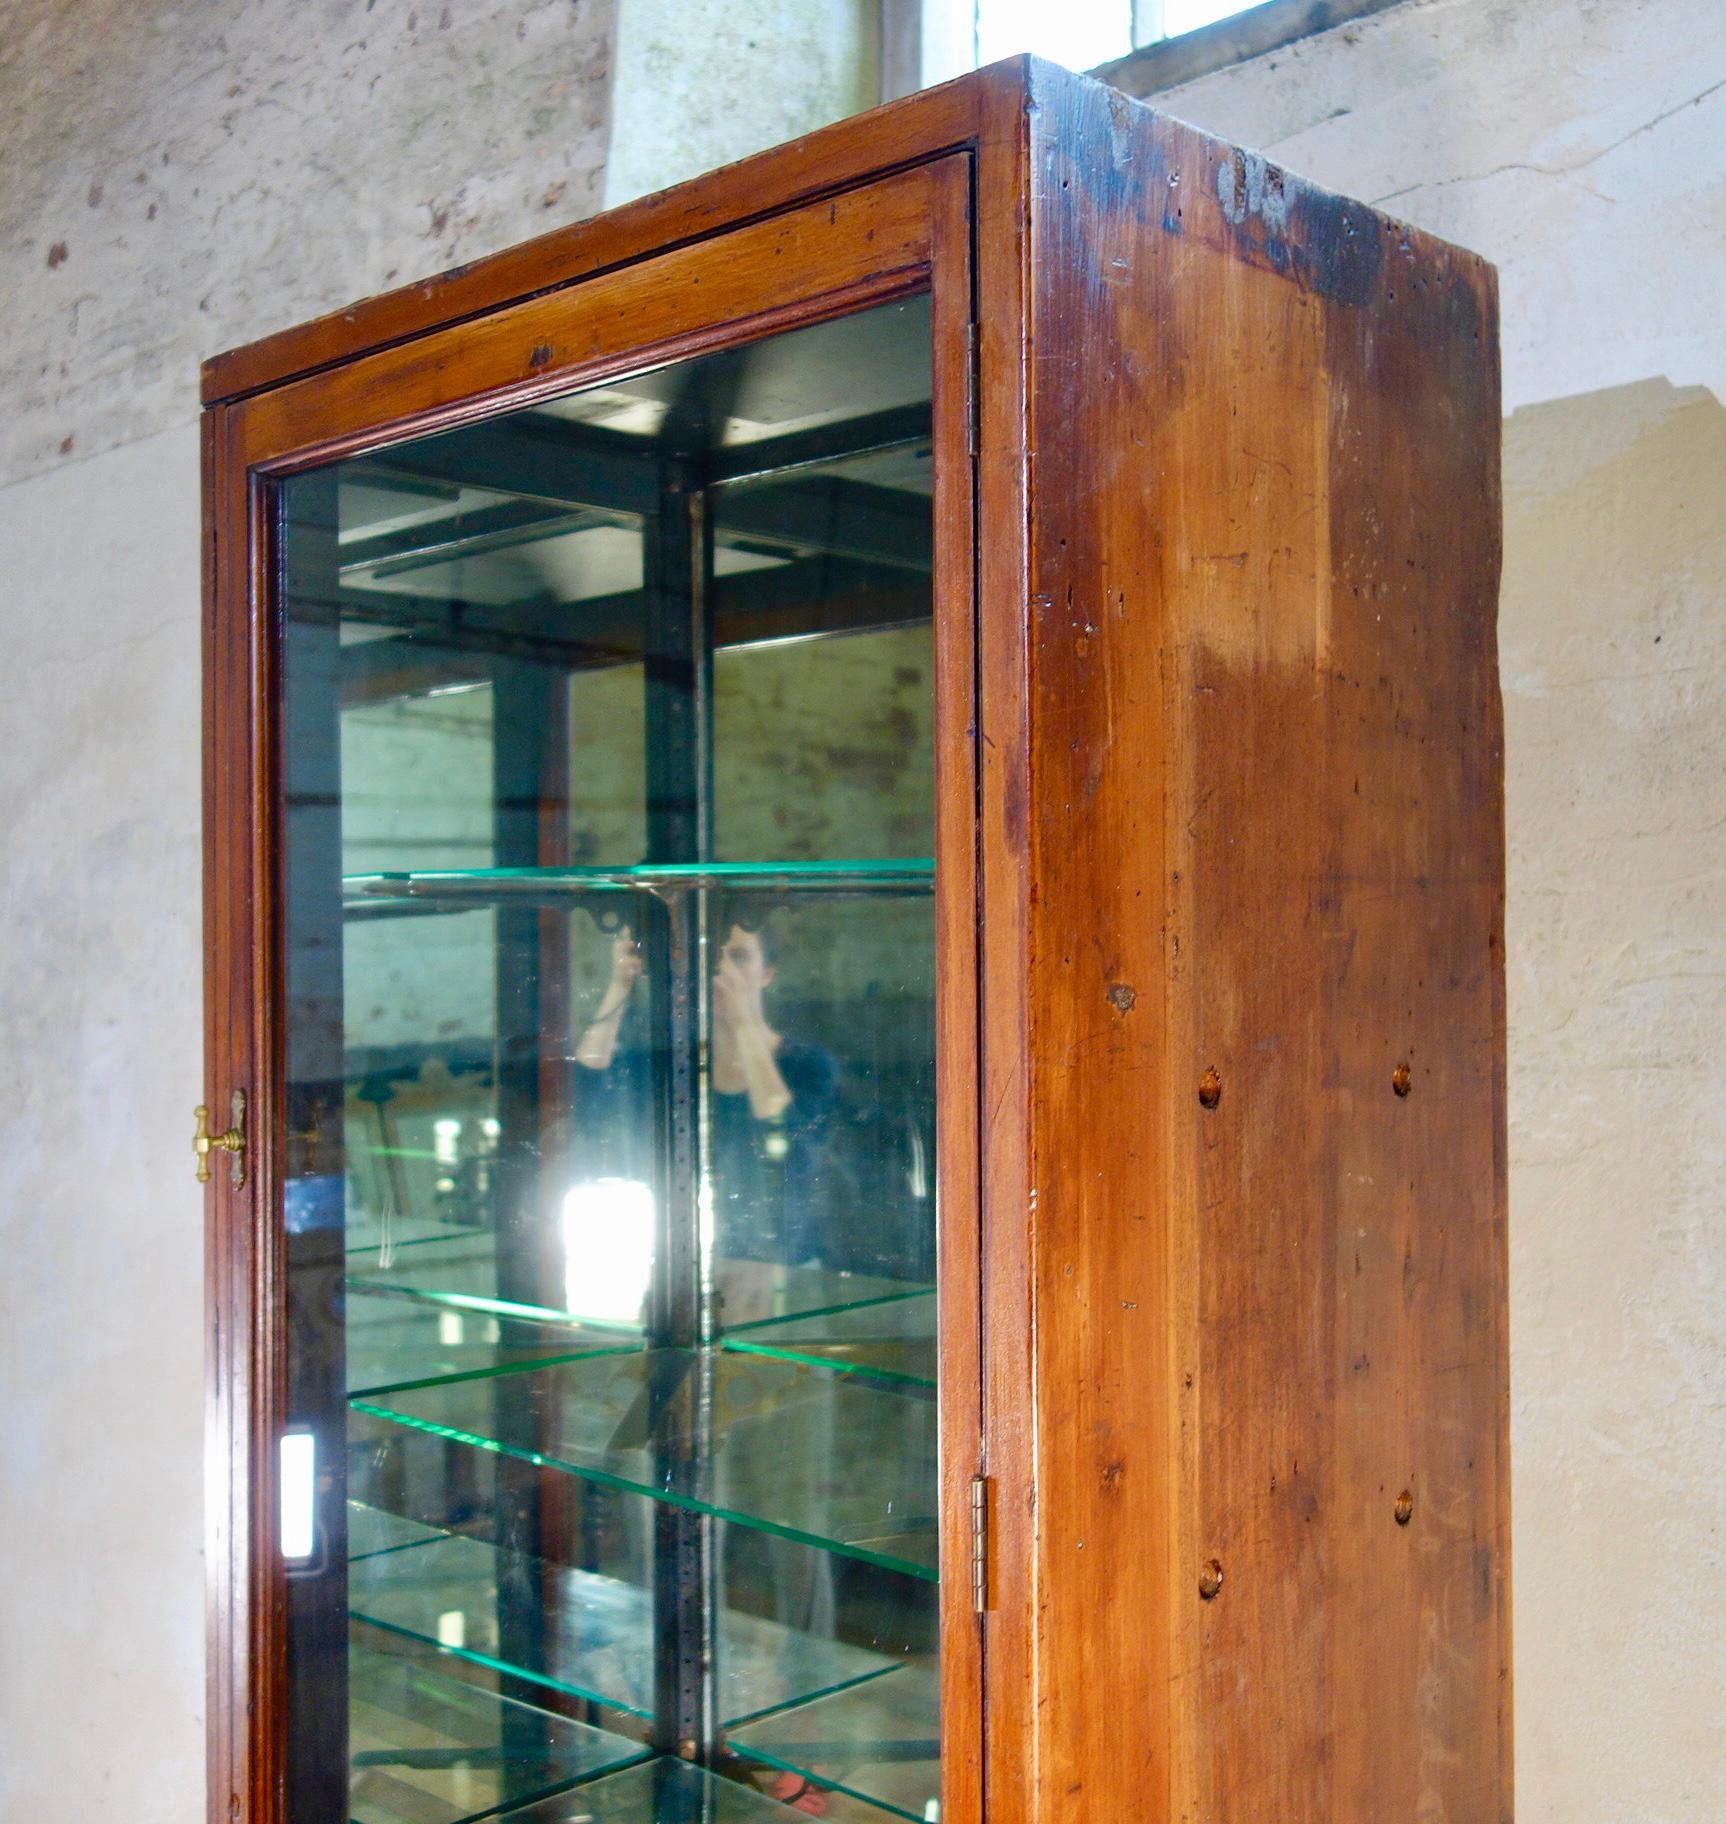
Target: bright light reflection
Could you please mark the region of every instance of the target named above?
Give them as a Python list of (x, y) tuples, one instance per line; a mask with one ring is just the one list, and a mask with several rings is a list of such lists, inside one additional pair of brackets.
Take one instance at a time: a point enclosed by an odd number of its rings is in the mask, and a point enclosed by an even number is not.
[(1181, 35), (1254, 8), (1265, 0), (1159, 0), (1081, 0), (1064, 0), (1057, 6), (1046, 0), (976, 0), (976, 57), (979, 65), (1027, 51), (1080, 71), (1127, 55), (1131, 49)]
[(282, 1556), (287, 1561), (302, 1561), (312, 1556), (315, 1542), (315, 1508), (316, 1464), (315, 1437), (310, 1431), (286, 1432), (279, 1439), (279, 1537)]
[(640, 1322), (654, 1261), (654, 1203), (651, 1188), (637, 1180), (602, 1178), (574, 1185), (563, 1199), (561, 1223), (565, 1257), (565, 1302), (570, 1313), (597, 1321), (632, 1325)]
[(1126, 55), (1131, 48), (1132, 0), (1066, 0), (1054, 7), (1046, 0), (984, 0), (978, 9), (977, 28), (978, 61), (981, 65), (1026, 51), (1079, 70)]

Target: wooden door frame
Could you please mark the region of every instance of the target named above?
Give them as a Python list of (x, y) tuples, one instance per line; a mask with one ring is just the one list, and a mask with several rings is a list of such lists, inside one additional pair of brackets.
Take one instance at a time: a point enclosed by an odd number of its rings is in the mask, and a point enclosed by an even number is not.
[[(220, 1112), (236, 1088), (248, 1096), (245, 1186), (216, 1170), (206, 1200), (209, 1818), (215, 1824), (283, 1824), (285, 1581), (275, 1546), (276, 1440), (284, 1416), (285, 1292), (280, 1216), (284, 1108), (277, 551), (271, 496), (280, 479), (310, 467), (520, 408), (550, 395), (926, 291), (933, 297), (936, 572), (937, 879), (942, 1549), (943, 1818), (950, 1824), (982, 1824), (983, 1640), (969, 1580), (971, 1480), (983, 1466), (980, 1049), (979, 654), (975, 556), (976, 138), (949, 132), (995, 91), (973, 80), (935, 106), (911, 103), (939, 143), (918, 159), (864, 174), (841, 190), (749, 214), (734, 201), (732, 221), (650, 244), (651, 226), (701, 206), (708, 180), (590, 226), (585, 258), (564, 257), (565, 280), (474, 313), (467, 275), (361, 307), (333, 330), (329, 320), (210, 363), (203, 434), (206, 1101)], [(786, 149), (777, 189), (807, 188), (807, 168)], [(434, 291), (447, 320), (433, 328), (426, 300)], [(498, 259), (515, 272), (528, 249)]]

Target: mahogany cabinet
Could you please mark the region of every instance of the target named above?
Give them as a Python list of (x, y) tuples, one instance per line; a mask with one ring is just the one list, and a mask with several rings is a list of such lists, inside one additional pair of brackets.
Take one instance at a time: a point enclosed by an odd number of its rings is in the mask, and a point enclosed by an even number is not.
[(196, 1145), (208, 1185), (211, 1820), (226, 1824), (768, 1824), (801, 1816), (972, 1824), (1501, 1824), (1511, 1811), (1496, 298), (1484, 263), (1078, 77), (1017, 60), (212, 361), (205, 370), (207, 1108)]

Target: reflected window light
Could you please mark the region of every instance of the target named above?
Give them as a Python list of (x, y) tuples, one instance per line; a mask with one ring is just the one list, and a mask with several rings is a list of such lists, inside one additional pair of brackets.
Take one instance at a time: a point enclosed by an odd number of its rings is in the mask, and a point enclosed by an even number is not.
[[(1255, 9), (1267, 0), (1064, 0), (1058, 7), (1047, 0), (924, 0), (940, 15), (937, 36), (944, 45), (959, 36), (970, 40), (974, 64), (981, 65), (1026, 51), (1082, 72), (1124, 56), (1133, 48), (1150, 46)], [(944, 64), (924, 74), (928, 82), (954, 72)]]
[(433, 1125), (435, 1161), (441, 1165), (455, 1165), (459, 1156), (459, 1143), (462, 1125), (460, 1119), (438, 1118)]
[(438, 1315), (438, 1332), (440, 1345), (445, 1348), (458, 1348), (464, 1343), (464, 1320), (461, 1312), (441, 1311)]
[(460, 1651), (466, 1646), (465, 1612), (461, 1610), (450, 1610), (438, 1615), (436, 1626), (436, 1637), (441, 1647)]
[(279, 1441), (279, 1542), (284, 1561), (301, 1562), (312, 1557), (315, 1541), (316, 1450), (314, 1434), (307, 1431), (284, 1432)]
[(979, 0), (976, 17), (977, 60), (980, 65), (1026, 51), (1080, 71), (1124, 55), (1131, 49), (1132, 0), (1063, 0), (1062, 6), (1050, 7), (1045, 0)]
[(563, 1198), (561, 1226), (565, 1258), (565, 1301), (568, 1312), (598, 1322), (635, 1326), (640, 1322), (654, 1262), (655, 1209), (651, 1188), (639, 1181), (621, 1178), (603, 1178), (574, 1185)]

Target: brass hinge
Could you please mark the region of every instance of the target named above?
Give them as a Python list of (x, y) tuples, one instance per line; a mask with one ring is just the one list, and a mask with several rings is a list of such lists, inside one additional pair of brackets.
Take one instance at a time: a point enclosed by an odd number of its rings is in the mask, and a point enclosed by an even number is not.
[(975, 458), (980, 450), (980, 364), (978, 325), (973, 321), (966, 327), (966, 373), (967, 447), (968, 455)]
[(988, 1478), (978, 1474), (971, 1482), (971, 1566), (973, 1609), (980, 1614), (988, 1610)]

